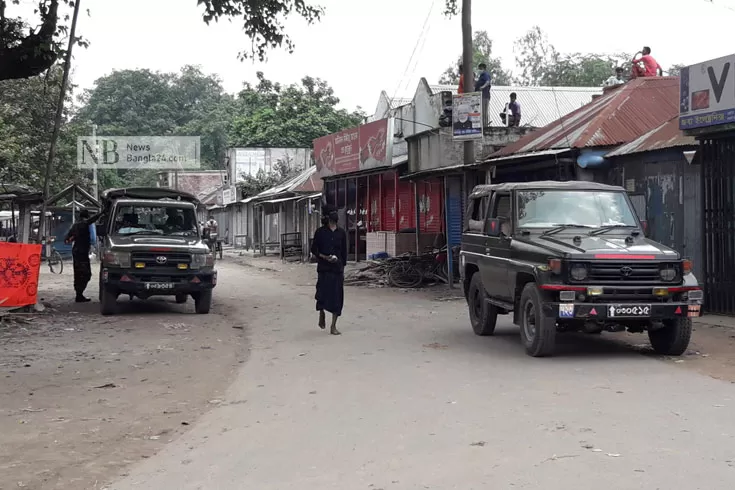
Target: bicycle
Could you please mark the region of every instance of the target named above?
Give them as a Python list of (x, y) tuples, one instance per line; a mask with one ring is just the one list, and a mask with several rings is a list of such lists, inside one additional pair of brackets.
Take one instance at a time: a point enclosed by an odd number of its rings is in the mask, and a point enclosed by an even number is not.
[(43, 241), (43, 245), (45, 249), (46, 253), (46, 260), (48, 264), (51, 273), (60, 274), (63, 272), (63, 266), (64, 266), (61, 254), (53, 247), (53, 243), (57, 237), (51, 235), (48, 239)]

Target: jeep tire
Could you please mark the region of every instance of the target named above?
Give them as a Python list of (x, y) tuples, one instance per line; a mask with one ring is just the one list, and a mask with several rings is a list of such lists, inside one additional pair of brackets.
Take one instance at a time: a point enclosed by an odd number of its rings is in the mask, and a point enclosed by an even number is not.
[(206, 289), (194, 294), (195, 310), (197, 314), (208, 314), (210, 310), (211, 306), (213, 289)]
[(685, 353), (688, 347), (690, 341), (692, 330), (692, 322), (690, 318), (679, 318), (677, 319), (664, 321), (664, 327), (654, 330), (648, 330), (649, 339), (654, 351), (660, 355), (679, 356)]
[(556, 322), (554, 318), (550, 318), (545, 316), (542, 309), (543, 307), (542, 296), (535, 283), (528, 283), (524, 288), (521, 295), (520, 304), (520, 334), (522, 342), (528, 355), (535, 357), (542, 357), (551, 356), (555, 350), (556, 330)]
[(480, 273), (476, 272), (472, 276), (468, 292), (468, 298), (469, 316), (474, 333), (479, 336), (488, 336), (493, 335), (497, 323), (498, 309), (486, 301), (487, 297), (482, 281)]
[(100, 291), (100, 313), (104, 316), (108, 316), (112, 315), (116, 312), (117, 308), (117, 299), (118, 295), (110, 291), (105, 287), (101, 286)]

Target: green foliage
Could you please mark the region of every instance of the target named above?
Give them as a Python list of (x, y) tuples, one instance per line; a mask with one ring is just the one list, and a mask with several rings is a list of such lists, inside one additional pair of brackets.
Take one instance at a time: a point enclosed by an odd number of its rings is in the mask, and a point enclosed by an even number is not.
[[(473, 70), (476, 70), (480, 63), (485, 63), (491, 76), (492, 85), (510, 85), (512, 78), (511, 73), (502, 67), (502, 61), (498, 58), (492, 56), (492, 46), (493, 42), (486, 31), (475, 31), (473, 39), (473, 59), (472, 64)], [(447, 68), (440, 78), (439, 83), (446, 85), (457, 85), (459, 81), (459, 66), (462, 62), (462, 55), (458, 56), (456, 64)], [(471, 91), (468, 87), (467, 91)]]
[[(0, 101), (0, 182), (26, 185), (41, 191), (59, 93), (62, 71), (60, 67), (54, 67), (44, 76), (37, 76), (24, 79), (0, 81), (0, 91), (3, 95)], [(52, 184), (52, 192), (57, 191), (81, 177), (76, 168), (76, 149), (75, 141), (73, 146), (63, 143), (59, 145), (54, 165), (54, 178)], [(69, 128), (63, 127), (60, 136), (62, 142), (67, 142), (73, 137)]]
[(564, 86), (592, 87), (599, 86), (614, 73), (616, 67), (621, 66), (628, 69), (633, 56), (623, 53), (604, 54), (586, 53), (579, 53), (561, 54), (549, 41), (546, 35), (539, 27), (535, 26), (515, 42), (516, 62), (520, 72), (514, 81), (521, 85)]
[(246, 175), (242, 176), (242, 181), (238, 182), (238, 190), (246, 197), (253, 196), (287, 181), (295, 177), (302, 169), (294, 167), (287, 162), (279, 161), (274, 166), (273, 172), (267, 173), (263, 171), (259, 171), (256, 176)]
[(238, 114), (234, 119), (229, 133), (231, 146), (246, 147), (295, 147), (306, 148), (311, 147), (314, 139), (350, 127), (358, 126), (365, 116), (360, 110), (352, 112), (336, 108), (339, 101), (333, 90), (325, 81), (305, 76), (299, 84), (284, 86), (266, 79), (262, 72), (257, 72), (258, 81), (256, 85), (246, 84), (238, 96)]

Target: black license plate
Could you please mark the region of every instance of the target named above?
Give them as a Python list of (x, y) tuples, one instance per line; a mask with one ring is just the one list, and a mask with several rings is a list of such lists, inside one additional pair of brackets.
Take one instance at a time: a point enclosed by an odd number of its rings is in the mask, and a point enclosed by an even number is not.
[(651, 305), (609, 305), (607, 308), (607, 318), (646, 318), (651, 316), (652, 310)]
[(151, 290), (169, 290), (174, 288), (174, 284), (172, 283), (154, 283), (148, 282), (150, 283), (146, 283), (146, 289)]

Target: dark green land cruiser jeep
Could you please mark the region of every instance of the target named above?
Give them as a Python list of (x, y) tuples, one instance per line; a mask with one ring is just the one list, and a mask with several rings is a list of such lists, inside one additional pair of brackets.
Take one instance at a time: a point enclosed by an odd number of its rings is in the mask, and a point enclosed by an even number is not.
[(688, 347), (692, 329), (691, 317), (699, 316), (703, 294), (691, 270), (691, 263), (672, 250), (648, 239), (624, 189), (590, 182), (560, 182), (548, 181), (477, 186), (470, 195), (460, 254), (460, 269), (472, 327), (476, 335), (493, 335), (499, 314), (512, 313), (514, 324), (519, 325), (522, 342), (529, 356), (539, 357), (553, 354), (557, 333), (571, 331), (594, 333), (609, 331), (647, 332), (654, 351), (666, 355), (682, 355)]
[(125, 295), (146, 299), (152, 296), (175, 296), (177, 303), (185, 303), (190, 295), (194, 299), (196, 313), (209, 314), (213, 290), (217, 282), (217, 273), (214, 267), (214, 256), (202, 238), (196, 214), (197, 199), (191, 194), (163, 188), (128, 188), (107, 190), (102, 195), (103, 213), (98, 222), (97, 233), (103, 240), (99, 281), (99, 296), (102, 315), (114, 314), (118, 296)]

